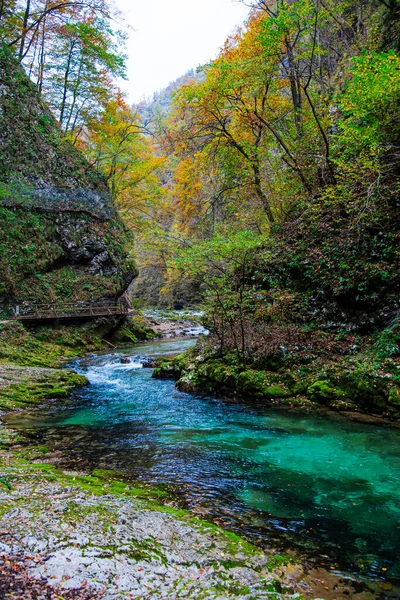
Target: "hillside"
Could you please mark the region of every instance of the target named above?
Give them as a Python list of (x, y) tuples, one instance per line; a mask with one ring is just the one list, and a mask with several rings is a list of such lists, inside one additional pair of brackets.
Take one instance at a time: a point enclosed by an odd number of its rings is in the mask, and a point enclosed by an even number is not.
[(0, 249), (0, 313), (9, 314), (12, 305), (28, 303), (68, 302), (114, 303), (136, 275), (136, 267), (128, 256), (127, 245), (130, 238), (113, 207), (106, 182), (71, 144), (63, 138), (60, 129), (35, 88), (13, 56), (3, 50), (0, 55), (1, 94), (0, 99), (0, 233), (2, 241)]
[(182, 390), (261, 399), (266, 403), (384, 414), (396, 419), (400, 417), (399, 259), (400, 217), (398, 196), (400, 135), (399, 122), (400, 77), (398, 11), (394, 4), (369, 3), (362, 15), (356, 3), (334, 2), (335, 17), (328, 6), (299, 1), (279, 4), (257, 3), (246, 26), (228, 39), (218, 58), (205, 68), (205, 80), (184, 83), (175, 94), (165, 144), (173, 148), (175, 165), (171, 183), (174, 218), (168, 265), (171, 283), (196, 279), (203, 291), (207, 325), (212, 336), (187, 357), (161, 368), (159, 375), (173, 374)]
[(150, 126), (151, 130), (155, 122), (166, 119), (171, 109), (174, 93), (184, 84), (191, 80), (199, 80), (203, 77), (201, 73), (197, 73), (192, 69), (185, 74), (173, 81), (165, 88), (153, 94), (152, 98), (145, 99), (136, 104), (135, 106), (141, 118), (142, 123), (146, 127)]

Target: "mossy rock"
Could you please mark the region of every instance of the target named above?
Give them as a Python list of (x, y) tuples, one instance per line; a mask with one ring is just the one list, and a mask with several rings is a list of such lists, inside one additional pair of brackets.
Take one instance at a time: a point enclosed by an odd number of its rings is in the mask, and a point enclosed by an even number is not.
[(273, 374), (261, 371), (247, 370), (239, 373), (237, 380), (237, 390), (240, 395), (249, 395), (255, 397), (277, 399), (288, 398), (292, 396), (293, 394), (284, 383), (283, 383)]
[(113, 341), (123, 343), (136, 343), (139, 341), (144, 341), (154, 339), (156, 336), (155, 332), (149, 326), (144, 318), (138, 315), (126, 318), (120, 328), (113, 334), (112, 339)]
[(162, 359), (161, 364), (155, 368), (152, 374), (152, 378), (159, 379), (171, 379), (176, 380), (180, 378), (181, 372), (179, 368), (178, 369), (173, 360), (167, 359)]
[(236, 369), (233, 367), (225, 365), (219, 362), (213, 362), (209, 362), (199, 366), (196, 374), (202, 379), (204, 379), (209, 382), (215, 382), (220, 387), (226, 388), (231, 390), (235, 390), (237, 386), (237, 378)]
[(215, 361), (199, 362), (191, 357), (191, 361), (187, 361), (183, 355), (175, 362), (176, 372), (180, 374), (177, 383), (178, 389), (185, 392), (210, 393), (215, 393), (219, 395), (234, 395), (236, 392), (237, 376), (236, 368), (226, 365), (219, 361)]
[(53, 399), (68, 396), (75, 388), (86, 386), (89, 382), (85, 377), (70, 370), (40, 368), (18, 367), (11, 365), (0, 365), (0, 374), (2, 379), (8, 383), (0, 388), (0, 408), (7, 411), (17, 408), (22, 408), (28, 405), (35, 404), (47, 399)]
[(309, 386), (308, 382), (304, 380), (300, 380), (295, 382), (291, 385), (291, 389), (293, 393), (293, 395), (303, 395), (307, 393)]
[(345, 397), (345, 393), (339, 388), (333, 387), (329, 381), (323, 380), (316, 380), (308, 389), (308, 393), (309, 397), (313, 400), (318, 400), (327, 401), (340, 399)]
[(347, 372), (341, 377), (340, 382), (348, 397), (354, 401), (360, 406), (373, 409), (380, 411), (387, 409), (388, 403), (388, 384), (387, 379), (381, 377), (378, 367), (373, 367), (367, 365)]
[(394, 386), (390, 388), (388, 395), (388, 403), (397, 407), (399, 407), (400, 405), (400, 389), (398, 386)]

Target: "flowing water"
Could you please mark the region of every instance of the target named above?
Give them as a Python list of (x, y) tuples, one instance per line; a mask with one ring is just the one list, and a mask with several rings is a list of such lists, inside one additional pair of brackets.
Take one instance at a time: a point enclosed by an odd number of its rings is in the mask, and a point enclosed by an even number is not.
[[(175, 340), (138, 345), (131, 349), (106, 355), (93, 355), (74, 363), (73, 367), (87, 376), (92, 384), (73, 396), (67, 403), (63, 400), (10, 418), (10, 425), (24, 429), (68, 456), (69, 464), (117, 469), (149, 482), (168, 482), (178, 486), (190, 507), (197, 513), (212, 515), (220, 523), (245, 533), (273, 547), (294, 549), (318, 562), (369, 577), (399, 578), (400, 504), (400, 430), (388, 426), (355, 422), (333, 415), (271, 410), (260, 405), (235, 403), (208, 397), (199, 397), (176, 391), (173, 382), (151, 379), (151, 370), (140, 368), (145, 356), (163, 355), (184, 350), (192, 344), (193, 340)], [(131, 364), (121, 364), (121, 355), (131, 356)]]

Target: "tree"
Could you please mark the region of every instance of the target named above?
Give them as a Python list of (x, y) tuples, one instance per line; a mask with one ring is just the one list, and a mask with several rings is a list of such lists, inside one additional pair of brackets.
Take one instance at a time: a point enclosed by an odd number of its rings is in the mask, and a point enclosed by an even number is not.
[(125, 58), (118, 53), (118, 45), (114, 40), (114, 35), (106, 20), (102, 17), (90, 16), (77, 23), (64, 24), (56, 29), (51, 49), (48, 53), (48, 62), (44, 70), (43, 91), (58, 119), (63, 130), (75, 141), (89, 120), (99, 115), (103, 107), (111, 98), (114, 92), (113, 77), (125, 77)]
[(217, 336), (221, 355), (228, 350), (234, 350), (239, 364), (245, 366), (248, 359), (248, 352), (251, 341), (251, 333), (248, 327), (248, 322), (252, 317), (259, 293), (258, 287), (254, 285), (252, 276), (254, 268), (254, 258), (265, 240), (261, 237), (255, 237), (251, 231), (242, 231), (228, 236), (218, 233), (210, 240), (185, 245), (175, 257), (171, 259), (168, 266), (173, 271), (173, 278), (178, 279), (185, 277), (199, 281), (204, 286), (207, 305), (207, 314), (213, 333)]
[(286, 195), (295, 198), (303, 191), (310, 195), (315, 191), (318, 165), (308, 157), (320, 146), (320, 134), (310, 110), (302, 118), (301, 130), (298, 117), (292, 118), (298, 109), (290, 98), (291, 78), (282, 72), (277, 58), (280, 54), (282, 39), (280, 28), (270, 28), (266, 36), (266, 18), (259, 14), (254, 14), (245, 30), (238, 32), (229, 39), (217, 60), (205, 68), (205, 80), (184, 85), (178, 92), (176, 98), (176, 112), (173, 122), (173, 129), (169, 136), (173, 143), (176, 153), (184, 158), (201, 152), (207, 156), (209, 165), (214, 165), (222, 173), (220, 193), (224, 194), (224, 189), (231, 196), (234, 189), (242, 195), (242, 202), (247, 200), (249, 207), (262, 207), (271, 226), (285, 209), (288, 198), (283, 202), (279, 189), (285, 187)]
[(155, 221), (154, 211), (162, 200), (163, 192), (157, 172), (162, 166), (164, 162), (163, 157), (155, 156), (149, 141), (144, 134), (143, 127), (139, 124), (138, 115), (125, 102), (121, 93), (106, 103), (104, 110), (99, 119), (93, 119), (90, 123), (85, 142), (85, 150), (95, 166), (101, 170), (106, 177), (116, 204), (128, 225), (132, 228), (137, 229)]
[(100, 113), (105, 102), (109, 100), (115, 91), (115, 79), (125, 76), (125, 57), (123, 51), (125, 35), (115, 29), (113, 18), (118, 15), (112, 9), (109, 0), (17, 0), (13, 2), (5, 0), (0, 7), (0, 27), (9, 46), (16, 49), (18, 57), (22, 62), (32, 79), (49, 102), (65, 133), (75, 142), (90, 118)]

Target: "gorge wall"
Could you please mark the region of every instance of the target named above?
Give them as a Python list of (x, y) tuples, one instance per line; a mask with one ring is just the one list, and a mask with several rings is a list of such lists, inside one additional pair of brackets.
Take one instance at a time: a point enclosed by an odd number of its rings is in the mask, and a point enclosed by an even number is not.
[(137, 274), (135, 265), (129, 254), (130, 235), (115, 212), (104, 177), (98, 174), (71, 143), (63, 138), (61, 130), (34, 86), (13, 56), (4, 48), (0, 53), (0, 234), (2, 242), (0, 249), (0, 312), (7, 315), (14, 304), (53, 302), (67, 302), (113, 303), (124, 292)]

